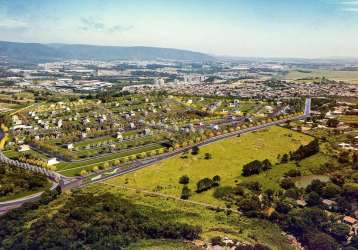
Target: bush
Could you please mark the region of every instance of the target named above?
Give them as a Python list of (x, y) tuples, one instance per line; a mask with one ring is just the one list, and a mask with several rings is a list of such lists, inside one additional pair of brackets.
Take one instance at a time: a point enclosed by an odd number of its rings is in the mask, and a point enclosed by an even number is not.
[(319, 194), (318, 194), (315, 192), (310, 192), (307, 197), (306, 200), (307, 204), (310, 206), (315, 206), (320, 204), (320, 198)]
[(209, 178), (206, 178), (199, 180), (197, 184), (197, 188), (196, 192), (200, 193), (201, 192), (205, 191), (209, 189), (213, 186), (213, 181)]
[(229, 186), (223, 186), (225, 187), (220, 187), (216, 188), (213, 194), (213, 196), (217, 199), (221, 199), (226, 200), (228, 199), (230, 195), (234, 193), (234, 188)]
[(191, 191), (185, 184), (182, 189), (181, 195), (181, 199), (186, 200), (191, 196)]
[(187, 175), (184, 175), (180, 177), (179, 182), (181, 184), (188, 184), (190, 179), (189, 178)]
[(301, 176), (301, 171), (296, 169), (291, 169), (293, 170), (290, 170), (283, 175), (286, 177), (294, 177)]
[(199, 153), (199, 147), (198, 146), (194, 146), (191, 151), (191, 154), (194, 155), (198, 155)]
[(211, 185), (215, 186), (219, 186), (220, 184), (220, 180), (221, 180), (220, 176), (216, 175), (217, 176), (214, 176), (212, 180), (213, 180), (213, 184)]
[(295, 187), (295, 183), (289, 178), (285, 178), (281, 180), (280, 185), (282, 188), (287, 190), (288, 189), (293, 188)]
[(262, 163), (260, 161), (256, 160), (253, 161), (244, 165), (243, 168), (242, 172), (242, 176), (249, 176), (259, 174), (261, 171)]

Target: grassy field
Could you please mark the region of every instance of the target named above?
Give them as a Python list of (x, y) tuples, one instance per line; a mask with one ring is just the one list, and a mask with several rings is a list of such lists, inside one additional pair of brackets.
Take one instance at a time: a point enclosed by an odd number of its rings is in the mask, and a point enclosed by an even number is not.
[(343, 115), (339, 117), (339, 120), (342, 121), (347, 124), (355, 126), (358, 126), (358, 116), (354, 115)]
[(344, 81), (350, 83), (358, 84), (358, 71), (345, 71), (325, 70), (307, 70), (307, 73), (302, 71), (297, 71), (295, 70), (290, 72), (282, 78), (290, 80), (295, 80), (305, 78), (316, 78), (316, 77), (320, 78), (324, 77), (331, 80), (342, 81)]
[(144, 240), (142, 241), (141, 241), (131, 245), (127, 248), (124, 249), (129, 250), (140, 250), (144, 249), (149, 250), (164, 250), (162, 249), (171, 250), (198, 250), (202, 248), (195, 247), (193, 244), (178, 241), (160, 240)]
[[(201, 152), (197, 155), (186, 154), (187, 158), (183, 158), (183, 156), (177, 156), (152, 166), (127, 175), (111, 179), (107, 181), (108, 183), (159, 192), (179, 197), (183, 186), (177, 182), (182, 175), (188, 175), (190, 179), (189, 187), (192, 191), (196, 191), (196, 183), (201, 179), (207, 177), (211, 178), (216, 175), (221, 176), (221, 186), (232, 186), (244, 180), (257, 179), (265, 186), (278, 186), (277, 182), (274, 177), (280, 175), (291, 167), (289, 164), (276, 166), (269, 172), (273, 174), (272, 178), (267, 178), (266, 173), (250, 178), (240, 176), (243, 165), (253, 160), (260, 160), (269, 159), (273, 164), (277, 162), (277, 156), (295, 150), (302, 144), (308, 143), (312, 138), (309, 136), (302, 134), (280, 127), (272, 127), (272, 128), (244, 135), (239, 138), (237, 137), (231, 138), (199, 148)], [(216, 199), (213, 196), (214, 189), (198, 194), (194, 192), (190, 199), (197, 201), (205, 202), (216, 205), (224, 205), (224, 202)], [(212, 154), (212, 159), (208, 160), (204, 159), (205, 152)]]

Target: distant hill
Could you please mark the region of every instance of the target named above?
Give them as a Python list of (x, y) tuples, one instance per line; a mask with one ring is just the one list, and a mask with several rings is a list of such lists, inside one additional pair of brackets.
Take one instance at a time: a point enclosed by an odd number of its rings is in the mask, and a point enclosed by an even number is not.
[(215, 59), (212, 56), (202, 53), (185, 50), (167, 48), (147, 47), (138, 46), (134, 47), (110, 46), (81, 45), (63, 44), (51, 44), (29, 43), (8, 42), (0, 41), (0, 56), (5, 56), (10, 60), (19, 60), (29, 62), (35, 62), (64, 59), (75, 59), (110, 60), (116, 60), (120, 59), (135, 60), (153, 60), (158, 59), (186, 61), (211, 61)]

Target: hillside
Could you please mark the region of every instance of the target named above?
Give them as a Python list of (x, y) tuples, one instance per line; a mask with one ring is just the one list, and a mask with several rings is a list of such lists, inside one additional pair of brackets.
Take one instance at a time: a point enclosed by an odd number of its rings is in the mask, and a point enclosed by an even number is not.
[(0, 41), (0, 56), (4, 56), (11, 60), (18, 60), (32, 62), (67, 59), (80, 59), (84, 60), (88, 59), (95, 60), (116, 60), (120, 59), (135, 60), (153, 60), (158, 59), (186, 61), (209, 61), (215, 59), (207, 54), (191, 51), (167, 48), (147, 47), (138, 46), (134, 47), (110, 46), (81, 45), (63, 44), (51, 44), (29, 43), (21, 43)]

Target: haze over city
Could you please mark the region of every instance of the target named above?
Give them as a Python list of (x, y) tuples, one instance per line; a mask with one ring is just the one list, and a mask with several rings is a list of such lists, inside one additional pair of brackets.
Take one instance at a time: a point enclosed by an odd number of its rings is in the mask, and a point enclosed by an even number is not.
[(199, 0), (193, 1), (189, 0), (173, 1), (160, 0), (146, 1), (142, 0), (124, 1), (105, 0), (53, 1), (21, 0), (0, 0), (0, 40), (24, 42), (87, 44), (127, 46), (152, 46), (193, 50), (216, 55), (248, 57), (291, 57), (308, 58), (331, 57), (358, 57), (358, 33), (357, 29), (358, 17), (358, 0), (275, 0), (271, 1), (259, 0)]

